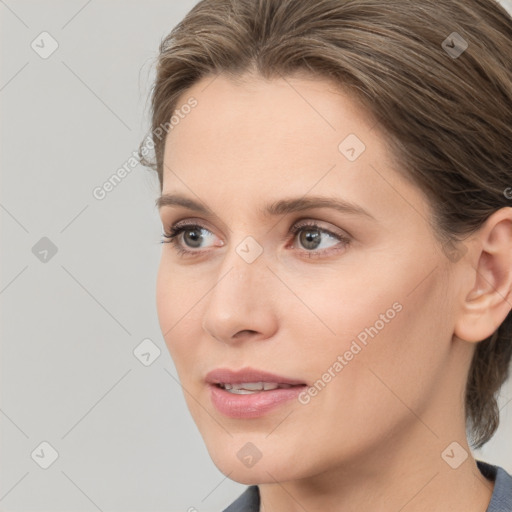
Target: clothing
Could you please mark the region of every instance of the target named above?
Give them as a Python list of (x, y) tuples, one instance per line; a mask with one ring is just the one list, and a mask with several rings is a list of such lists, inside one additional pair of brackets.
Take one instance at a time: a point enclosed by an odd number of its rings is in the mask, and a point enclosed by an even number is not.
[(486, 512), (512, 512), (512, 476), (499, 466), (496, 466), (477, 460), (477, 465), (483, 475), (487, 478), (495, 481), (495, 485), (491, 500), (491, 501)]
[[(492, 465), (488, 463), (477, 460), (476, 462), (479, 469), (483, 476), (495, 482), (494, 490), (488, 507), (486, 512), (512, 512), (512, 476), (499, 466)], [(257, 485), (251, 485), (232, 503), (222, 512), (259, 512), (260, 502), (259, 490)]]

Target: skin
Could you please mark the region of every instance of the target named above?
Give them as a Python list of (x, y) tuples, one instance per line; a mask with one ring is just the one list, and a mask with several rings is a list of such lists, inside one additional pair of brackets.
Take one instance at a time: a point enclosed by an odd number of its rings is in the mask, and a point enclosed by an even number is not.
[[(512, 207), (495, 212), (478, 232), (465, 240), (461, 259), (448, 258), (429, 224), (430, 204), (419, 189), (400, 175), (385, 143), (385, 135), (370, 115), (333, 84), (317, 77), (298, 76), (267, 81), (251, 74), (236, 82), (221, 74), (204, 78), (184, 93), (178, 106), (194, 96), (199, 105), (168, 134), (165, 147), (163, 193), (179, 193), (208, 205), (216, 218), (176, 205), (159, 208), (165, 231), (181, 219), (201, 223), (207, 230), (199, 249), (192, 238), (177, 237), (182, 248), (197, 252), (191, 257), (180, 256), (171, 243), (163, 245), (157, 281), (157, 307), (161, 330), (176, 367), (189, 408), (216, 466), (229, 478), (245, 484), (259, 484), (262, 511), (335, 510), (351, 512), (377, 509), (381, 512), (486, 511), (494, 486), (481, 475), (467, 445), (463, 407), (464, 387), (475, 344), (493, 333), (511, 309)], [(214, 409), (204, 378), (209, 371), (221, 367), (237, 369), (249, 366), (312, 383), (322, 377), (362, 330), (371, 326), (397, 301), (403, 309), (306, 405), (294, 400), (256, 419), (229, 419)], [(322, 208), (272, 217), (259, 213), (263, 206), (281, 199), (314, 195), (345, 198), (367, 210), (374, 218)], [(348, 246), (324, 233), (318, 250), (307, 244), (308, 227), (295, 236), (288, 231), (300, 220), (315, 221), (322, 228), (350, 237)], [(338, 150), (339, 143), (354, 133), (367, 148), (353, 163)], [(263, 247), (263, 254), (249, 264), (235, 250), (250, 235)], [(469, 457), (454, 470), (441, 455), (455, 440)], [(236, 453), (249, 441), (263, 454), (251, 468), (241, 463)], [(324, 255), (310, 257), (324, 248)]]

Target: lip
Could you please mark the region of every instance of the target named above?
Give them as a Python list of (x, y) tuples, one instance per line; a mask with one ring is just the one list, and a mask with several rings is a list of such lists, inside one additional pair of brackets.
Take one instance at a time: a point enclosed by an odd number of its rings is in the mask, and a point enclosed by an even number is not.
[(254, 382), (269, 382), (273, 383), (295, 385), (306, 384), (304, 381), (293, 379), (264, 371), (251, 368), (243, 368), (239, 370), (233, 370), (225, 368), (220, 368), (209, 372), (205, 378), (206, 382), (210, 384), (227, 383), (232, 384)]
[[(258, 418), (296, 398), (306, 388), (306, 382), (250, 368), (244, 368), (240, 370), (233, 370), (222, 368), (209, 372), (205, 379), (210, 389), (210, 396), (213, 406), (222, 414), (230, 418), (243, 419)], [(231, 393), (218, 386), (219, 383), (232, 384), (248, 383), (249, 382), (266, 382), (290, 385), (294, 387), (255, 392), (251, 394), (237, 394)]]

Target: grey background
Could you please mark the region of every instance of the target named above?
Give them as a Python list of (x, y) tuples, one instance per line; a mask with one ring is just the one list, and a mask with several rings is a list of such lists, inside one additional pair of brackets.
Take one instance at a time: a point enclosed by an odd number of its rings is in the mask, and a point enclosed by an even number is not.
[[(0, 1), (0, 45), (1, 161), (0, 213), (2, 259), (0, 281), (1, 320), (0, 511), (187, 511), (194, 507), (198, 512), (220, 511), (246, 488), (228, 479), (214, 467), (190, 415), (159, 328), (155, 302), (155, 282), (160, 253), (161, 226), (154, 203), (159, 191), (156, 175), (138, 164), (102, 201), (91, 194), (128, 161), (149, 128), (147, 104), (159, 42), (192, 7), (196, 1), (130, 0)], [(512, 471), (512, 385), (510, 380), (500, 393), (502, 423), (495, 437), (475, 456)], [(45, 60), (30, 45), (45, 30), (60, 46)], [(146, 367), (134, 354), (134, 349), (144, 340), (161, 354)], [(59, 456), (46, 470), (40, 466), (52, 453), (42, 442), (50, 443)]]

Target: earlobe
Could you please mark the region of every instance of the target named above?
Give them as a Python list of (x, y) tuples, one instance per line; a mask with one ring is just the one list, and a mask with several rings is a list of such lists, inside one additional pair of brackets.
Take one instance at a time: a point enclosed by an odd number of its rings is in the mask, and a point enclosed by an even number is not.
[(461, 296), (462, 304), (455, 326), (454, 333), (456, 337), (469, 342), (479, 342), (491, 336), (499, 327), (512, 309), (512, 208), (508, 207), (499, 210), (489, 217), (484, 225), (472, 237), (478, 239), (479, 243), (474, 245), (480, 253), (476, 255), (477, 266), (473, 268), (468, 267), (468, 272), (472, 273), (472, 286), (469, 292), (465, 290), (465, 296)]

